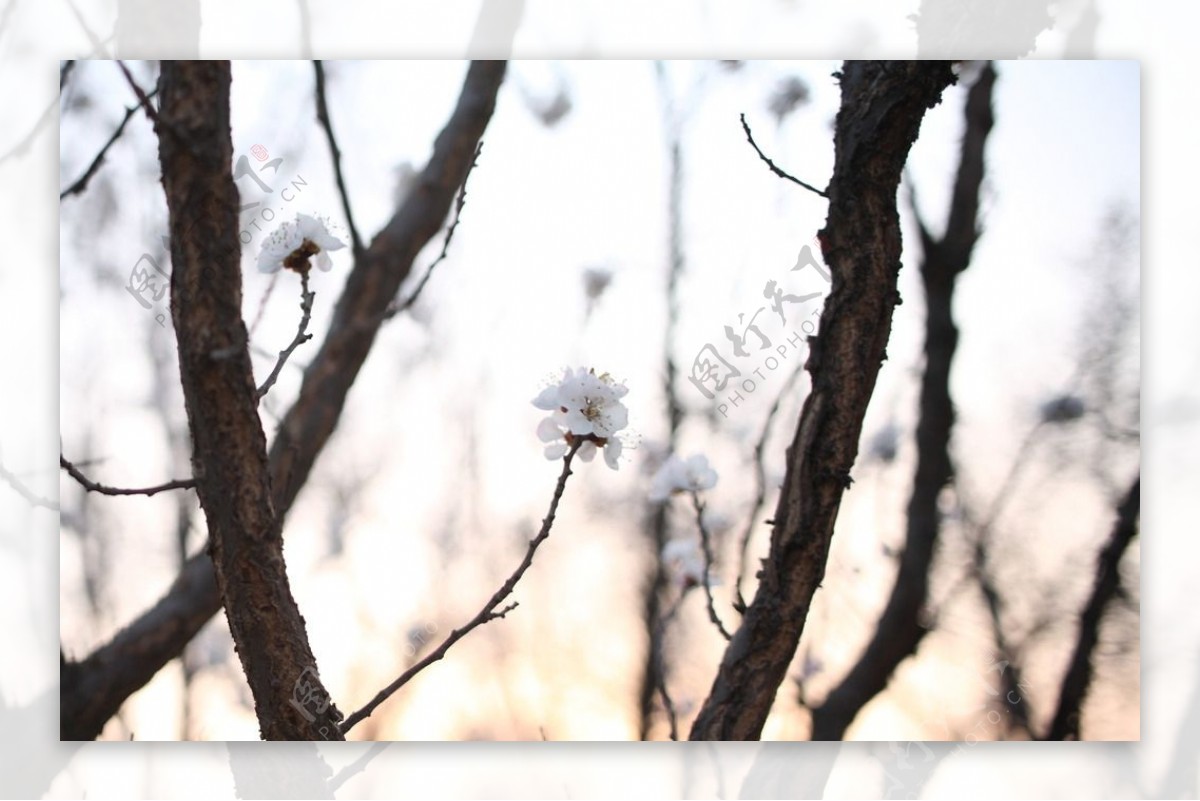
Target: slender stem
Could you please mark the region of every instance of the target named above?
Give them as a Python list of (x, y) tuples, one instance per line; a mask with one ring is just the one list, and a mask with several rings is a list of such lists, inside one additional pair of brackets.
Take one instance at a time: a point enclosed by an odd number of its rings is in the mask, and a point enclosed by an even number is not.
[[(102, 164), (109, 150), (113, 146), (123, 133), (128, 123), (141, 107), (139, 104), (126, 108), (124, 117), (114, 132), (99, 151), (82, 175), (68, 187), (60, 192), (60, 200), (70, 195), (83, 192)], [(156, 88), (147, 95), (148, 99), (154, 97), (159, 90)]]
[(296, 335), (287, 347), (279, 353), (279, 357), (273, 369), (261, 386), (257, 389), (257, 399), (261, 400), (275, 383), (283, 367), (291, 355), (299, 346), (312, 338), (312, 334), (307, 333), (307, 328), (311, 318), (311, 314), (315, 293), (309, 290), (309, 273), (307, 269), (301, 269), (299, 273), (301, 278), (301, 304), (302, 314)]
[(572, 460), (584, 440), (576, 438), (563, 459), (563, 466), (552, 497), (547, 515), (544, 519), (539, 533), (530, 541), (522, 562), (475, 616), (461, 627), (453, 630), (434, 651), (405, 671), (394, 681), (378, 693), (369, 703), (347, 717), (339, 727), (343, 735), (358, 723), (371, 715), (376, 708), (428, 666), (442, 659), (454, 644), (476, 628), (495, 619), (502, 618), (519, 605), (516, 601), (496, 610), (513, 591), (516, 585), (531, 565), (536, 551), (549, 536), (568, 477), (572, 474), (571, 467)]
[(114, 496), (131, 495), (141, 495), (152, 496), (160, 492), (177, 489), (194, 489), (196, 485), (195, 479), (186, 479), (174, 480), (152, 487), (131, 489), (110, 487), (90, 480), (72, 463), (60, 454), (60, 466), (75, 480), (88, 491)]
[(343, 172), (341, 154), (333, 129), (327, 104), (324, 67), (321, 60), (314, 60), (315, 85), (317, 117), (325, 133), (330, 148), (336, 183), (341, 199), (351, 238), (353, 255), (356, 263), (361, 262), (365, 254), (365, 248), (354, 219)]
[(690, 493), (697, 520), (705, 563), (705, 572), (702, 583), (705, 591), (709, 618), (727, 641), (732, 639), (730, 632), (726, 629), (716, 611), (711, 586), (710, 577), (713, 566), (713, 556), (710, 535), (703, 520), (704, 507), (699, 498), (699, 493), (694, 491)]
[(794, 177), (777, 166), (770, 158), (766, 156), (756, 143), (743, 113), (739, 117), (748, 141), (761, 159), (770, 169), (776, 175), (792, 182), (824, 198), (828, 199), (826, 192)]

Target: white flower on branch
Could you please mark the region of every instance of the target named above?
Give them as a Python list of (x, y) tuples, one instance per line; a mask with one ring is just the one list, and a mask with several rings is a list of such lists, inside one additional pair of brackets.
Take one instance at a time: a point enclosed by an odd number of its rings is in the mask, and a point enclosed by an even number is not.
[(667, 500), (675, 492), (696, 492), (714, 487), (719, 476), (710, 466), (705, 454), (694, 454), (685, 461), (674, 455), (670, 456), (654, 476), (649, 496), (651, 501), (660, 502)]
[(606, 462), (613, 470), (618, 469), (618, 460), (624, 445), (617, 435), (628, 424), (628, 411), (620, 400), (628, 391), (624, 384), (617, 382), (607, 373), (597, 376), (594, 370), (566, 368), (561, 380), (545, 388), (532, 402), (535, 407), (552, 413), (542, 420), (537, 429), (538, 437), (546, 444), (545, 455), (550, 460), (561, 458), (576, 440), (583, 439), (577, 452), (582, 461), (591, 461), (598, 448), (603, 448)]
[(316, 266), (323, 271), (329, 271), (333, 265), (328, 252), (344, 248), (346, 244), (332, 234), (323, 219), (300, 213), (294, 222), (283, 222), (263, 243), (257, 262), (258, 270), (263, 273), (274, 273), (283, 268), (306, 273), (310, 268), (309, 258), (316, 256)]

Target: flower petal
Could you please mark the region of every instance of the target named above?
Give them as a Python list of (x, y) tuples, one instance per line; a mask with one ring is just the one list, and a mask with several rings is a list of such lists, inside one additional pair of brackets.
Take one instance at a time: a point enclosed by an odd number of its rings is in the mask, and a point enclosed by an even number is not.
[(563, 440), (563, 433), (552, 417), (547, 417), (540, 422), (537, 428), (537, 434), (540, 440), (547, 443), (559, 440)]
[(609, 439), (604, 449), (604, 458), (609, 467), (614, 470), (619, 470), (618, 460), (623, 446), (620, 439), (613, 439)]
[(583, 442), (577, 452), (578, 457), (585, 462), (591, 462), (597, 451), (594, 441), (588, 440)]
[(567, 451), (567, 445), (566, 440), (550, 444), (545, 448), (544, 453), (545, 457), (549, 460), (555, 460), (563, 457)]
[(557, 410), (562, 405), (559, 401), (559, 385), (551, 385), (542, 390), (532, 402), (536, 408), (548, 411)]

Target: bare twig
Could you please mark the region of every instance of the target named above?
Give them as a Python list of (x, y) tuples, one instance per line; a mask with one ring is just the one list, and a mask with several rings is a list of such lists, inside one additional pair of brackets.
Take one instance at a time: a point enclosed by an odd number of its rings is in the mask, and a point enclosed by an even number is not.
[[(325, 133), (330, 149), (336, 184), (340, 195), (350, 234), (353, 258), (357, 264), (364, 258), (365, 250), (359, 231), (355, 223), (342, 167), (342, 156), (333, 129), (327, 103), (324, 66), (321, 60), (312, 60), (314, 69), (317, 118)], [(302, 13), (302, 19), (306, 16)]]
[[(82, 175), (68, 187), (60, 192), (60, 200), (70, 195), (83, 192), (92, 178), (99, 169), (104, 160), (107, 153), (120, 137), (128, 123), (141, 107), (140, 104), (126, 108), (124, 117), (109, 139), (102, 147)], [(154, 97), (158, 90), (157, 87), (147, 95), (148, 99)]]
[(774, 401), (765, 418), (761, 434), (755, 446), (754, 455), (754, 473), (756, 485), (755, 499), (740, 539), (739, 551), (740, 555), (734, 594), (734, 609), (740, 613), (744, 613), (746, 606), (741, 587), (748, 563), (750, 542), (757, 519), (763, 508), (766, 498), (766, 481), (764, 459), (766, 445), (773, 422), (781, 407), (783, 399), (788, 396), (798, 379), (804, 372), (804, 363), (800, 362), (787, 379)]
[(731, 640), (732, 636), (725, 627), (716, 611), (712, 592), (710, 579), (714, 561), (710, 534), (703, 519), (704, 504), (700, 501), (698, 492), (694, 491), (690, 493), (696, 516), (705, 563), (705, 572), (702, 583), (706, 596), (708, 614), (710, 619), (727, 641)]
[(375, 709), (425, 668), (441, 659), (454, 644), (476, 628), (495, 619), (501, 618), (518, 606), (517, 602), (510, 603), (502, 608), (496, 609), (513, 591), (516, 585), (531, 565), (537, 549), (549, 537), (559, 502), (563, 494), (568, 477), (572, 474), (571, 463), (583, 440), (577, 438), (564, 457), (563, 466), (552, 497), (547, 515), (544, 519), (540, 531), (529, 543), (524, 558), (516, 569), (473, 618), (461, 627), (453, 630), (434, 651), (405, 671), (394, 681), (382, 690), (367, 704), (347, 717), (339, 726), (343, 735), (355, 725), (371, 715)]
[(100, 484), (89, 479), (71, 462), (60, 454), (60, 467), (65, 470), (71, 477), (88, 491), (113, 496), (120, 496), (139, 495), (152, 496), (160, 492), (178, 489), (194, 489), (196, 485), (195, 479), (184, 479), (174, 480), (150, 487), (133, 489), (112, 487)]
[(301, 305), (302, 314), (296, 335), (288, 346), (279, 353), (279, 357), (274, 367), (263, 383), (257, 390), (257, 399), (261, 400), (275, 383), (282, 369), (290, 356), (300, 345), (310, 340), (314, 336), (306, 331), (311, 318), (311, 314), (315, 293), (309, 290), (309, 275), (308, 270), (302, 268), (299, 272), (301, 279)]
[(153, 107), (150, 101), (150, 96), (136, 81), (128, 68), (122, 60), (117, 60), (117, 63), (127, 82), (137, 97), (142, 108), (144, 109), (147, 116), (157, 123), (159, 119), (157, 112)]
[(790, 181), (824, 198), (828, 199), (827, 193), (791, 175), (780, 168), (760, 149), (754, 139), (744, 113), (739, 116), (748, 141), (760, 158), (770, 169), (773, 173), (782, 178)]
[(0, 462), (0, 479), (6, 483), (32, 506), (44, 508), (54, 511), (59, 511), (59, 504), (37, 495), (31, 490), (15, 475), (8, 470)]
[(453, 219), (446, 232), (440, 253), (426, 271), (409, 297), (402, 302), (390, 305), (385, 313), (384, 320), (389, 319), (409, 309), (416, 301), (438, 265), (447, 258), (448, 249), (461, 219), (461, 212), (464, 206), (467, 192), (467, 183), (482, 151), (483, 144), (481, 140), (477, 146), (471, 163), (464, 176), (455, 205)]

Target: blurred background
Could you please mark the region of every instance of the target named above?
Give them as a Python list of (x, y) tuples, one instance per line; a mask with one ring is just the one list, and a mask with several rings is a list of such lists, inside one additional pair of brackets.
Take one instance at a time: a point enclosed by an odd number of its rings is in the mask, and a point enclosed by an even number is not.
[[(546, 511), (560, 466), (543, 458), (531, 399), (566, 366), (594, 366), (628, 385), (629, 444), (615, 473), (599, 461), (576, 465), (551, 536), (515, 593), (518, 610), (473, 632), (352, 732), (354, 740), (667, 740), (673, 711), (681, 738), (706, 695), (726, 644), (709, 619), (702, 589), (684, 589), (658, 552), (671, 540), (696, 541), (696, 518), (685, 497), (655, 505), (646, 495), (665, 455), (704, 452), (720, 478), (703, 496), (715, 545), (713, 605), (732, 630), (738, 589), (749, 599), (808, 377), (801, 367), (827, 286), (819, 268), (796, 270), (825, 220), (825, 200), (771, 174), (746, 140), (739, 114), (773, 162), (802, 180), (824, 187), (832, 170), (837, 62), (713, 61), (515, 61), (509, 66), (449, 251), (410, 310), (386, 324), (285, 527), (287, 567), (325, 684), (344, 713), (354, 710), (477, 611), (516, 566)], [(942, 492), (920, 647), (856, 716), (845, 737), (874, 740), (1030, 739), (1046, 735), (1104, 548), (1140, 463), (1140, 72), (1135, 62), (998, 62), (978, 221), (982, 234), (953, 294), (953, 314), (961, 333), (948, 386), (958, 415), (950, 445), (955, 480)], [(156, 138), (143, 115), (134, 115), (85, 190), (63, 197), (60, 222), (61, 451), (96, 482), (140, 487), (190, 475), (188, 437), (166, 295), (131, 290), (137, 270), (170, 272)], [(959, 158), (965, 96), (982, 67), (965, 64), (961, 80), (926, 117), (899, 195), (906, 246), (893, 331), (838, 524), (827, 573), (763, 738), (808, 739), (812, 711), (859, 660), (897, 579), (914, 479), (919, 388), (926, 360), (919, 218), (935, 237), (944, 231)], [(244, 250), (244, 313), (260, 382), (294, 334), (300, 314), (297, 276), (258, 274), (254, 263), (265, 235), (298, 212), (323, 216), (350, 242), (325, 138), (316, 120), (312, 63), (237, 61), (233, 68), (232, 120)], [(83, 657), (163, 595), (184, 559), (204, 546), (204, 520), (191, 491), (115, 498), (90, 493), (61, 476), (60, 632), (67, 657)], [(357, 226), (369, 242), (406, 194), (459, 94), (465, 62), (326, 62), (327, 95)], [(105, 739), (255, 739), (259, 728), (221, 615), (105, 728)], [(1119, 562), (1120, 587), (1104, 612), (1080, 732), (1083, 739), (1139, 738), (1139, 546), (1136, 538)], [(80, 177), (136, 99), (114, 62), (76, 61), (63, 88), (59, 186)], [(320, 341), (350, 264), (349, 249), (335, 252), (332, 272), (314, 274), (313, 341), (298, 348), (260, 409), (269, 440)], [(690, 380), (707, 347), (752, 381), (711, 393)], [(443, 245), (439, 236), (419, 258), (400, 298), (409, 295)], [(148, 91), (158, 78), (153, 62), (128, 62), (133, 76)], [(771, 308), (770, 282), (796, 300)]]

